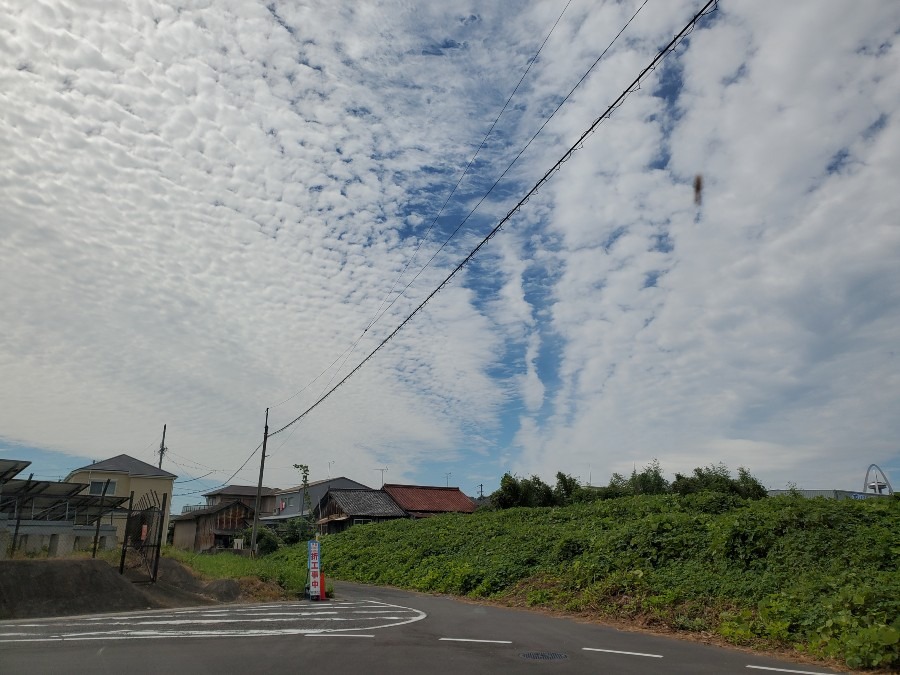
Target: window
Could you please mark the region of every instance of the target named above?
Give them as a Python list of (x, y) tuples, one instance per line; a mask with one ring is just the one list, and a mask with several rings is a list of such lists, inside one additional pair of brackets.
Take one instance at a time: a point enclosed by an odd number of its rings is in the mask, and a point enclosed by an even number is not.
[(354, 517), (353, 522), (354, 525), (370, 523), (372, 522), (372, 519), (366, 518), (355, 518)]
[(293, 497), (289, 497), (288, 500), (288, 506), (293, 506), (294, 502), (294, 498)]
[[(95, 481), (90, 481), (89, 494), (99, 496), (103, 495), (104, 486), (107, 482), (105, 480)], [(115, 494), (117, 481), (113, 480), (110, 480), (106, 492), (106, 496), (111, 496)]]

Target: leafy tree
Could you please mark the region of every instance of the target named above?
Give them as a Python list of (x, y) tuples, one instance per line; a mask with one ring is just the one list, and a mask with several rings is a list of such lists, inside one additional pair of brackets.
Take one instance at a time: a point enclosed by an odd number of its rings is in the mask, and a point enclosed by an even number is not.
[(565, 474), (561, 472), (557, 472), (556, 477), (556, 484), (553, 490), (553, 497), (556, 505), (567, 505), (575, 501), (577, 493), (581, 490), (581, 488), (577, 478)]
[(640, 473), (634, 470), (629, 482), (630, 482), (632, 494), (648, 494), (653, 495), (669, 493), (669, 483), (662, 474), (661, 466), (657, 459), (653, 459), (649, 464), (644, 467)]
[(555, 502), (553, 490), (536, 475), (529, 478), (519, 478), (507, 472), (501, 479), (499, 489), (490, 495), (490, 501), (497, 509), (504, 509), (516, 507), (529, 507), (552, 506)]

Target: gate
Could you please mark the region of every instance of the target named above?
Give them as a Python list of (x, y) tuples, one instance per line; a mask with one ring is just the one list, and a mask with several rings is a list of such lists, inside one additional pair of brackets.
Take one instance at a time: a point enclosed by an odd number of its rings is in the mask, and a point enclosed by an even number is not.
[(156, 582), (161, 551), (165, 535), (164, 528), (168, 494), (163, 493), (161, 501), (156, 491), (150, 491), (142, 496), (135, 505), (133, 501), (133, 492), (129, 505), (129, 511), (125, 529), (120, 565), (120, 574), (124, 573), (125, 557), (129, 548), (139, 554), (142, 564), (150, 578), (150, 582)]

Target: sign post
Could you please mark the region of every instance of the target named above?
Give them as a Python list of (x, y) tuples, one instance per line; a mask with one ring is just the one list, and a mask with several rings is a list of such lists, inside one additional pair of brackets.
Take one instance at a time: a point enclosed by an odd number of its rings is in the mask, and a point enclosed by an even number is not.
[(322, 580), (320, 554), (319, 542), (311, 539), (308, 543), (308, 558), (309, 598), (312, 600), (319, 600), (324, 599), (324, 589), (322, 585)]

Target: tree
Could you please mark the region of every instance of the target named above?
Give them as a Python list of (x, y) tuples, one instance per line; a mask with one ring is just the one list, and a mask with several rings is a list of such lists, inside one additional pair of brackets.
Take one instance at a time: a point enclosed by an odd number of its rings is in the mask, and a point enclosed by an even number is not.
[(556, 484), (553, 490), (553, 497), (556, 505), (566, 505), (575, 501), (576, 495), (581, 488), (577, 478), (565, 474), (561, 472), (557, 472), (556, 477)]

